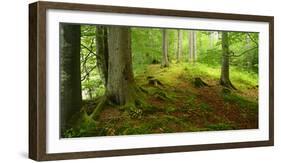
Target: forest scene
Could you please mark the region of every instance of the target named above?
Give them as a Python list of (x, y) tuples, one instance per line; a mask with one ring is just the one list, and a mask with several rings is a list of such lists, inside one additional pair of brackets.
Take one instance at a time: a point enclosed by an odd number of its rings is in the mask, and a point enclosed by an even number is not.
[(60, 134), (62, 138), (106, 136), (153, 134), (187, 132), (212, 131), (248, 129), (258, 129), (258, 65), (259, 33), (246, 32), (214, 31), (158, 28), (75, 24), (60, 23)]

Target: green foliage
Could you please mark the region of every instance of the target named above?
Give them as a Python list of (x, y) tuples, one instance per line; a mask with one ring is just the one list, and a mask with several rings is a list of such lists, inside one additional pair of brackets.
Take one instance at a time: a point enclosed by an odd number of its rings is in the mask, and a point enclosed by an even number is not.
[(95, 35), (95, 30), (96, 30), (95, 26), (87, 25), (82, 25), (81, 28), (81, 50), (80, 54), (81, 70), (81, 75), (82, 93), (83, 99), (92, 99), (100, 96), (104, 94), (104, 85), (102, 80), (98, 69), (97, 68), (96, 52)]
[(205, 51), (201, 51), (199, 56), (198, 59), (199, 62), (202, 63), (206, 64), (210, 66), (219, 66), (221, 63), (221, 56), (222, 50), (219, 48), (212, 48), (214, 49), (209, 49)]
[(78, 126), (68, 129), (63, 132), (63, 137), (67, 138), (82, 137), (88, 137), (93, 135), (102, 136), (100, 135), (105, 135), (104, 130), (104, 128), (98, 127), (96, 122), (92, 121), (80, 121), (79, 126)]
[(162, 32), (160, 29), (152, 28), (132, 28), (131, 30), (132, 40), (132, 44), (133, 64), (136, 67), (145, 64), (150, 64), (154, 61), (160, 62), (161, 61), (162, 49)]

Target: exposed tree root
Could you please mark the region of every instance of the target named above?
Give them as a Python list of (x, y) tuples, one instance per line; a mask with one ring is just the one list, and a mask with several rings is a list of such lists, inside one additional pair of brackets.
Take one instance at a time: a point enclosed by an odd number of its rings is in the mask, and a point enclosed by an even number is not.
[(147, 90), (140, 86), (139, 88), (140, 90), (141, 91), (146, 94), (150, 93), (147, 91)]
[(92, 113), (91, 112), (90, 118), (93, 119), (97, 119), (101, 111), (104, 107), (107, 101), (107, 99), (105, 96), (101, 98), (101, 99)]
[(209, 87), (210, 86), (201, 79), (202, 78), (197, 77), (195, 78), (194, 79), (193, 83), (196, 88), (198, 88), (205, 87), (205, 86)]
[(229, 81), (226, 81), (220, 80), (220, 85), (222, 85), (222, 86), (227, 88), (231, 90), (237, 90), (237, 88), (230, 82), (232, 81), (227, 80)]
[(159, 90), (157, 91), (155, 91), (152, 95), (157, 98), (163, 100), (171, 100), (171, 97), (170, 96), (166, 94), (166, 92)]
[[(135, 118), (141, 118), (143, 113), (143, 111), (148, 110), (151, 108), (152, 108), (152, 106), (146, 103), (145, 96), (148, 92), (148, 91), (141, 87), (135, 86), (130, 90), (130, 94), (126, 101), (127, 102), (123, 105), (119, 105), (119, 108), (129, 113), (130, 117)], [(97, 120), (103, 108), (107, 105), (118, 105), (113, 103), (112, 102), (106, 95), (101, 98), (96, 107), (89, 117), (94, 120)]]
[(225, 94), (230, 94), (231, 93), (231, 89), (227, 88), (228, 87), (223, 87), (222, 89), (222, 93)]

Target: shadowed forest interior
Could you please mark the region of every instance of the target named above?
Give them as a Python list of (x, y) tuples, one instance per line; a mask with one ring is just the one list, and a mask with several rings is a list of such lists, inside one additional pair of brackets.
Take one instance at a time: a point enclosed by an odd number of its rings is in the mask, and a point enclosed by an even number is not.
[(259, 42), (258, 33), (244, 32), (211, 31), (180, 29), (149, 28), (117, 26), (87, 25), (60, 23), (60, 133), (62, 138), (127, 135), (206, 131), (249, 129), (258, 129), (258, 54)]

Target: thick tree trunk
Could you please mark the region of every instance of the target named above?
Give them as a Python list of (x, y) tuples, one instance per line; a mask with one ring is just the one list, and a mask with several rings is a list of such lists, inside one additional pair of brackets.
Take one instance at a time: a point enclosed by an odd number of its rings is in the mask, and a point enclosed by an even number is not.
[(142, 112), (142, 108), (147, 105), (142, 99), (146, 97), (142, 96), (142, 91), (136, 85), (134, 79), (132, 64), (131, 43), (131, 33), (130, 28), (126, 27), (116, 27), (112, 26), (108, 28), (108, 75), (107, 79), (106, 92), (104, 97), (100, 99), (100, 101), (93, 112), (90, 116), (93, 119), (97, 119), (102, 109), (107, 102), (111, 104), (119, 105), (125, 110), (129, 112), (130, 116), (135, 117), (141, 117)]
[(166, 29), (163, 29), (162, 45), (162, 60), (161, 67), (169, 67), (168, 54), (168, 33)]
[(60, 60), (61, 58), (60, 65), (60, 69), (61, 67), (60, 74), (61, 78), (60, 79), (60, 105), (61, 127), (62, 131), (68, 127), (68, 123), (72, 116), (76, 113), (80, 111), (82, 99), (81, 90), (80, 53), (80, 25), (62, 24), (60, 26)]
[(193, 64), (196, 60), (196, 56), (197, 58), (196, 53), (196, 31), (192, 31), (194, 30), (190, 31), (189, 32), (189, 62), (193, 62)]
[(180, 30), (178, 30), (178, 38), (177, 53), (177, 62), (180, 62), (182, 58), (182, 31)]
[(96, 51), (97, 61), (97, 65), (99, 69), (100, 74), (104, 82), (105, 87), (107, 85), (108, 73), (108, 51), (107, 34), (107, 28), (102, 26), (97, 26), (96, 29)]
[(224, 86), (232, 89), (236, 89), (232, 84), (229, 77), (229, 57), (230, 53), (229, 49), (229, 45), (228, 32), (222, 32), (222, 60), (221, 71), (220, 84)]
[(134, 96), (134, 89), (135, 85), (132, 67), (131, 44), (131, 36), (130, 29), (126, 27), (109, 27), (109, 31), (108, 40), (109, 47), (108, 68), (108, 80), (106, 88), (106, 95), (108, 99), (113, 103), (119, 105), (124, 105), (130, 101)]

